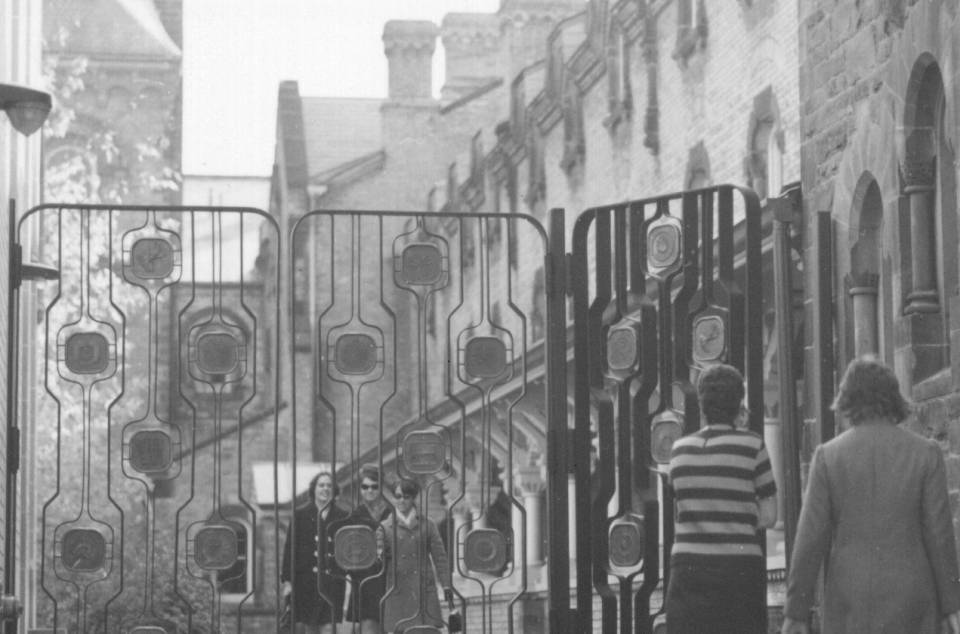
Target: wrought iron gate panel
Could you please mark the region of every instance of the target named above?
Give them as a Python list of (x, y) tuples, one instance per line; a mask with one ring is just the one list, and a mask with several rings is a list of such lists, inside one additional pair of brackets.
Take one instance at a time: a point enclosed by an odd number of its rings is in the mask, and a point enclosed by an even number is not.
[[(455, 611), (460, 612), (466, 632), (544, 631), (546, 580), (538, 538), (546, 467), (547, 338), (548, 240), (542, 225), (529, 216), (505, 214), (313, 211), (297, 221), (291, 231), (290, 277), (294, 285), (289, 306), (295, 343), (291, 358), (294, 398), (292, 454), (296, 462), (313, 462), (335, 470), (343, 508), (356, 510), (363, 502), (359, 485), (365, 465), (375, 467), (382, 477), (378, 498), (393, 510), (393, 487), (400, 480), (416, 481), (421, 490), (416, 506), (420, 516), (432, 518), (440, 527), (450, 562)], [(332, 557), (320, 566), (348, 584), (349, 602), (373, 582), (364, 575), (386, 560), (379, 573), (388, 579), (380, 616), (387, 616), (403, 588), (392, 583), (398, 559), (389, 552), (393, 529), (368, 525), (353, 516), (329, 528), (335, 534)], [(422, 542), (415, 564), (421, 584), (398, 621), (384, 626), (404, 625), (419, 633), (438, 632), (451, 610), (427, 599), (438, 592), (425, 582), (431, 565)], [(419, 523), (418, 540), (428, 539), (427, 523)]]
[[(572, 456), (576, 485), (577, 632), (594, 631), (593, 592), (599, 593), (602, 632), (651, 632), (663, 619), (662, 596), (669, 579), (668, 557), (673, 540), (672, 501), (665, 470), (673, 440), (700, 427), (694, 380), (699, 368), (720, 361), (741, 369), (748, 383), (749, 427), (763, 434), (762, 327), (760, 264), (760, 217), (758, 200), (754, 192), (726, 185), (586, 210), (575, 223), (572, 242), (571, 281), (574, 308), (575, 404)], [(597, 456), (591, 456), (595, 434)]]
[[(17, 225), (16, 244), (33, 245), (34, 256), (57, 272), (53, 282), (17, 290), (11, 300), (37, 306), (37, 324), (16, 326), (36, 355), (19, 366), (38, 374), (21, 376), (19, 417), (27, 456), (36, 456), (36, 463), (25, 462), (23, 473), (32, 497), (21, 538), (25, 556), (26, 625), (59, 631), (157, 633), (271, 630), (277, 622), (275, 565), (279, 560), (277, 527), (278, 387), (267, 369), (277, 367), (278, 283), (279, 263), (262, 253), (258, 271), (248, 271), (244, 235), (258, 227), (262, 239), (278, 241), (276, 222), (265, 213), (249, 208), (169, 208), (47, 205), (30, 210)], [(252, 469), (255, 461), (273, 465), (272, 478), (255, 492)]]

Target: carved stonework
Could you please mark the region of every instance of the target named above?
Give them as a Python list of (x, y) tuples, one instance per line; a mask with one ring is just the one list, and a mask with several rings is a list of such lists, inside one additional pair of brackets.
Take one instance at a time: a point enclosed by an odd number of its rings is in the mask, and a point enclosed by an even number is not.
[(643, 14), (643, 10), (640, 4), (634, 0), (618, 0), (611, 9), (611, 24), (617, 24), (627, 37), (629, 42), (633, 42), (642, 34), (644, 25)]
[(581, 46), (570, 60), (569, 65), (569, 71), (577, 85), (582, 92), (586, 92), (601, 79), (606, 71), (606, 67), (601, 56), (590, 46)]
[(862, 294), (875, 295), (878, 293), (879, 281), (879, 275), (875, 273), (863, 272), (861, 273), (854, 273), (848, 274), (846, 281), (848, 288), (848, 293), (851, 297)]

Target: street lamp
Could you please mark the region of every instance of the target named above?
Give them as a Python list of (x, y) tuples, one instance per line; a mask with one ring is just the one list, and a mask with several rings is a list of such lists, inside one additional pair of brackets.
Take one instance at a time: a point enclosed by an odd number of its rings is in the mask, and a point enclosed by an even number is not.
[(0, 109), (6, 112), (13, 127), (19, 132), (27, 136), (31, 135), (42, 126), (50, 111), (52, 103), (50, 93), (18, 85), (0, 83)]

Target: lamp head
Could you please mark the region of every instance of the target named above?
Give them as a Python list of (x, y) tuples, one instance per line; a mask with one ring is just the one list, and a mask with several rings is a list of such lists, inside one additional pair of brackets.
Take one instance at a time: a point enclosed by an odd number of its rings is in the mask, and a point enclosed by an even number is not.
[(52, 102), (50, 94), (43, 91), (16, 85), (0, 83), (0, 109), (6, 111), (12, 125), (19, 133), (29, 136), (38, 130), (43, 124), (51, 110)]

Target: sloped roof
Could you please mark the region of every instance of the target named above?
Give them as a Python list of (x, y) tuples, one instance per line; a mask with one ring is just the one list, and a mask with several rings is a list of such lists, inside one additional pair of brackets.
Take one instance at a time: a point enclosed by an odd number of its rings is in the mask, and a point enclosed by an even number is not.
[[(81, 2), (61, 0), (47, 4), (44, 13), (44, 34), (48, 50), (52, 52), (65, 52), (111, 58), (175, 60), (181, 58), (181, 50), (165, 30), (153, 0), (96, 0)], [(58, 31), (65, 26), (67, 38), (61, 43)]]
[(380, 113), (381, 99), (304, 97), (302, 101), (303, 125), (309, 175), (312, 181), (315, 176), (332, 173), (337, 168), (374, 153), (382, 149)]

